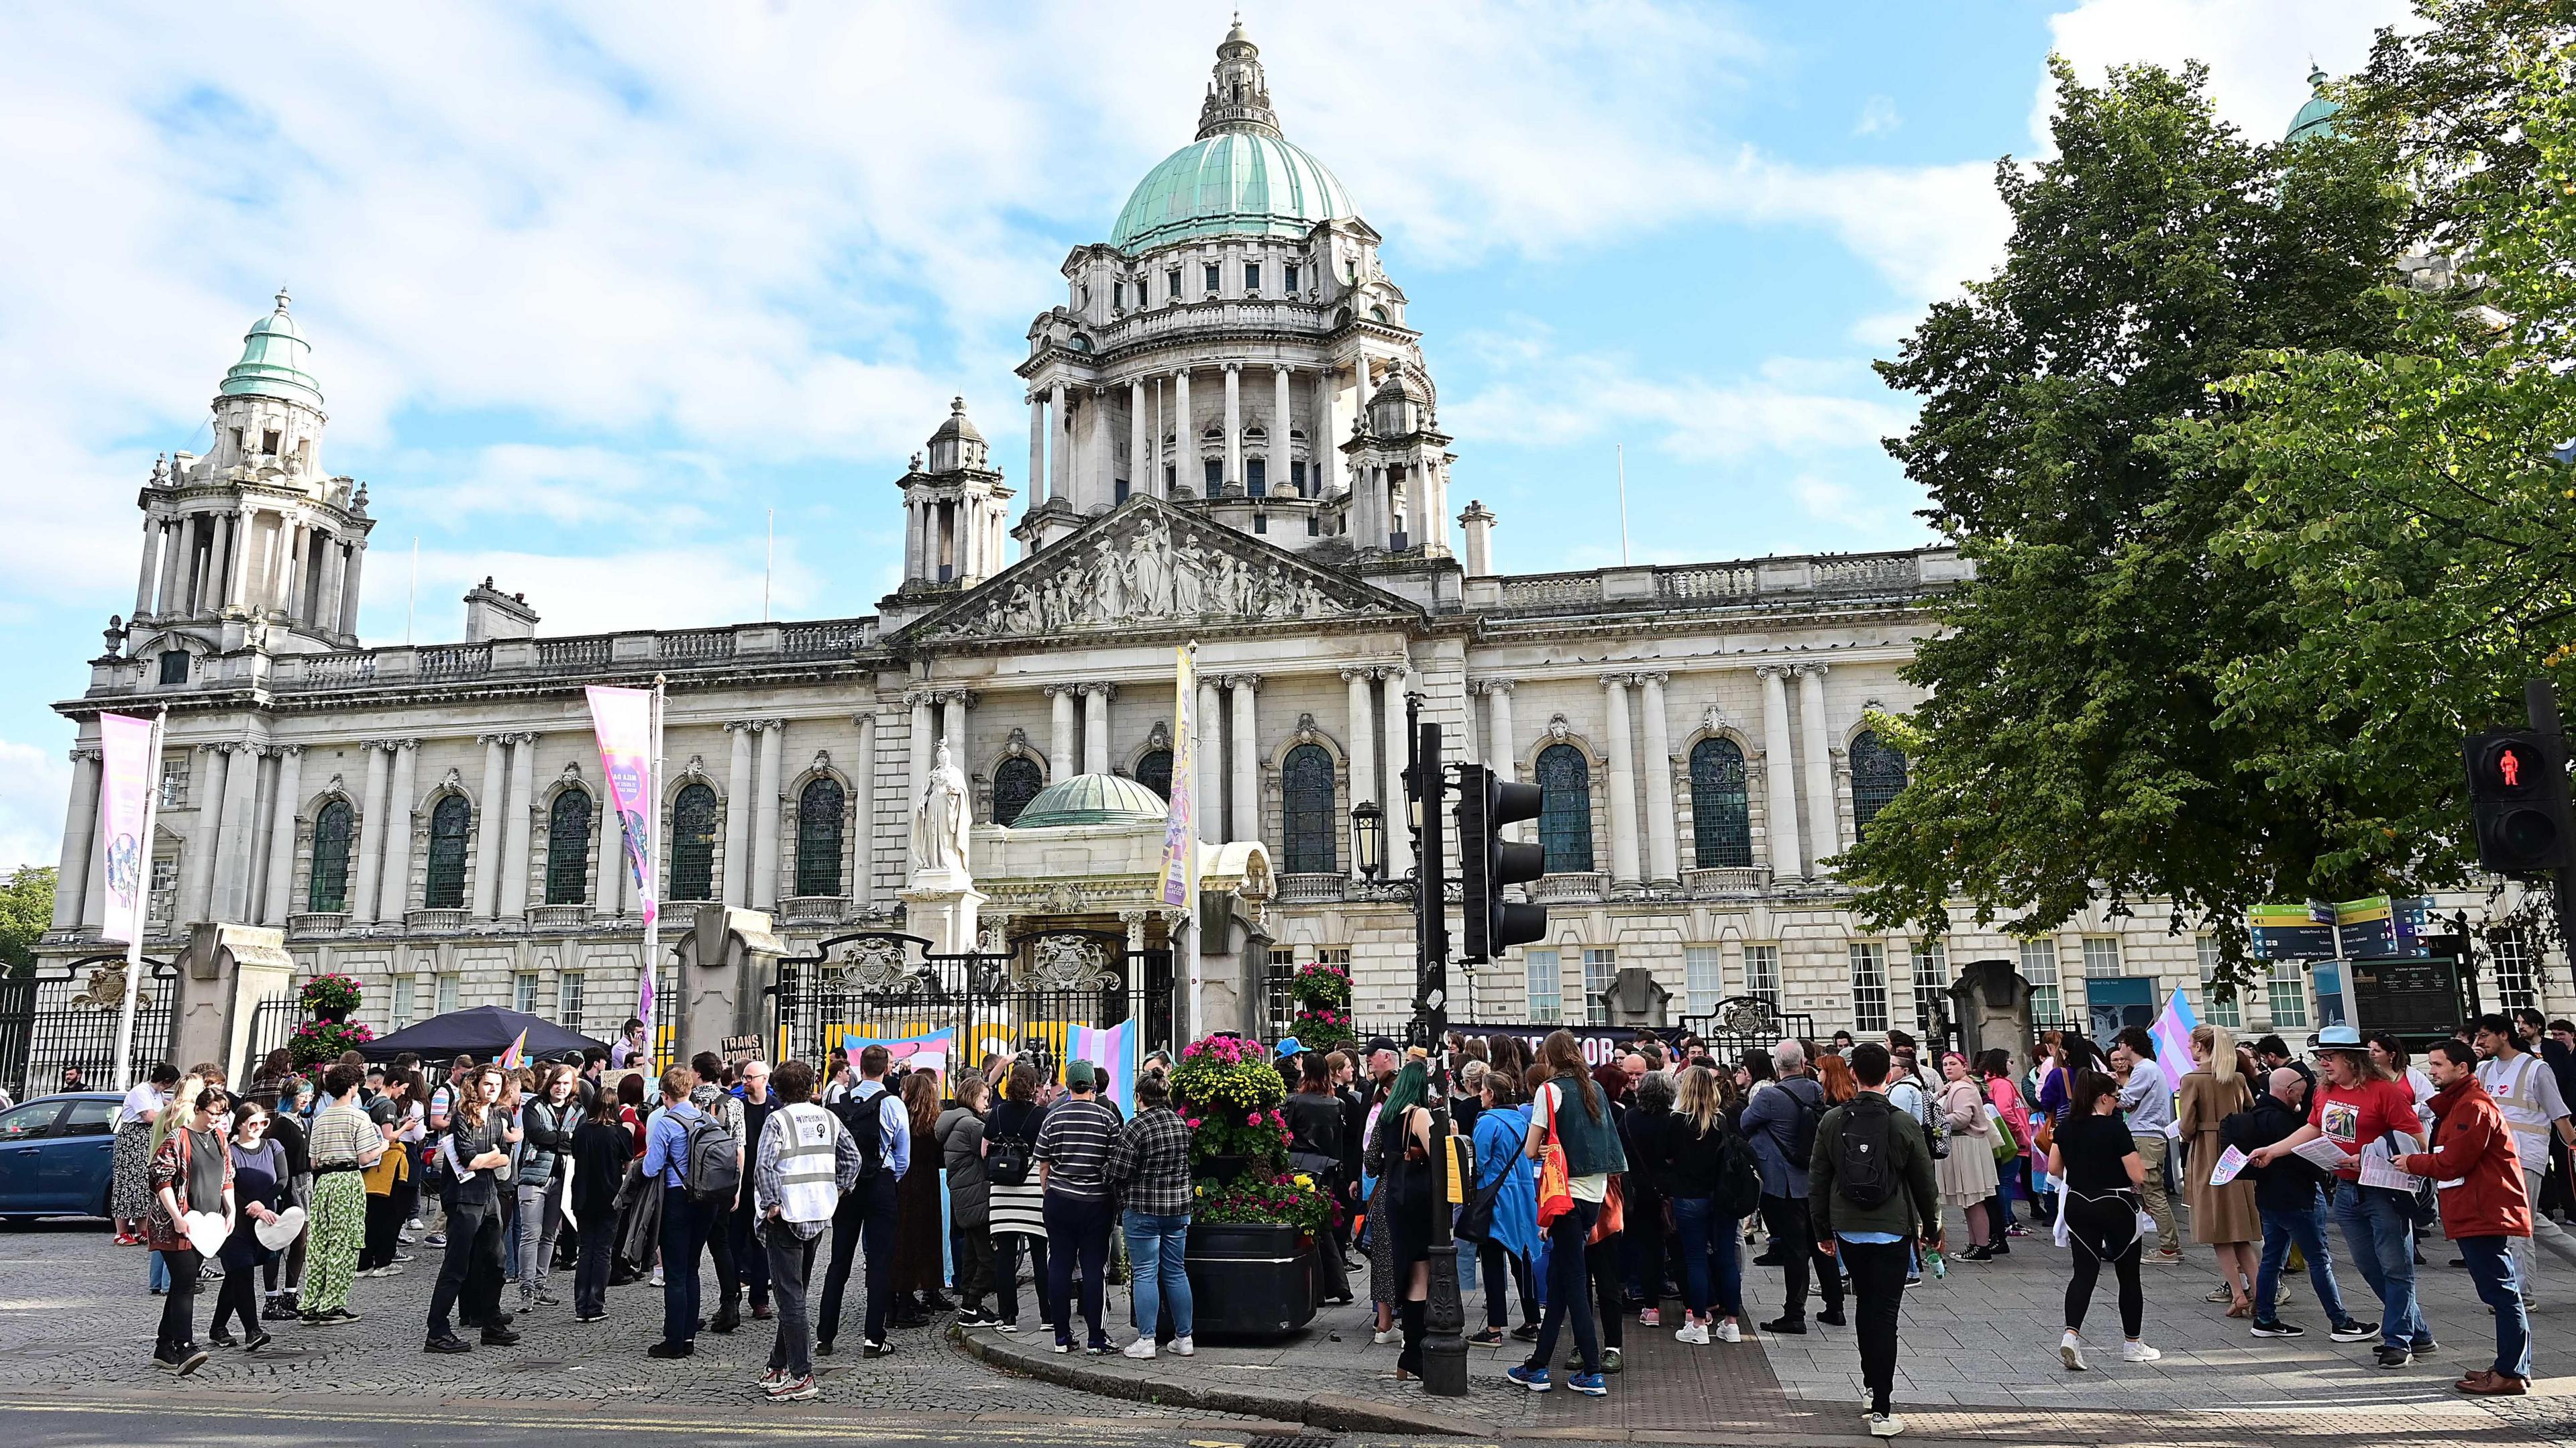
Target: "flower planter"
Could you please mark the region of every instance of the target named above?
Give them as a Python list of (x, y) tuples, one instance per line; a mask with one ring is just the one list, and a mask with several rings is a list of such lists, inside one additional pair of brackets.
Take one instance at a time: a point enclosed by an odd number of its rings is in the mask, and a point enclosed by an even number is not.
[(1315, 1305), (1312, 1294), (1314, 1239), (1293, 1225), (1266, 1223), (1225, 1223), (1191, 1226), (1184, 1256), (1194, 1302), (1194, 1336), (1209, 1338), (1270, 1338), (1299, 1331), (1313, 1319)]
[(335, 1024), (346, 1023), (354, 1007), (344, 1006), (326, 1006), (315, 1009), (314, 1016), (318, 1021)]
[(1232, 1183), (1244, 1174), (1253, 1159), (1244, 1154), (1220, 1154), (1209, 1156), (1195, 1166), (1192, 1173), (1194, 1180), (1220, 1184)]

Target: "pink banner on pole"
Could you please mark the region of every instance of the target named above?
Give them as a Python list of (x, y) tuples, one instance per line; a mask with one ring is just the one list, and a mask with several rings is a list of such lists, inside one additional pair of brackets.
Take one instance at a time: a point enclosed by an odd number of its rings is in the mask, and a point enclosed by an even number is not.
[[(98, 847), (104, 865), (105, 903), (100, 939), (129, 943), (143, 938), (148, 904), (150, 790), (154, 787), (154, 722), (105, 712), (99, 717), (102, 751)], [(61, 888), (78, 890), (79, 882), (66, 882)]]
[(649, 928), (657, 921), (658, 908), (648, 826), (653, 796), (652, 692), (645, 690), (589, 685), (587, 691), (611, 807), (621, 825), (628, 870), (637, 887), (643, 920)]

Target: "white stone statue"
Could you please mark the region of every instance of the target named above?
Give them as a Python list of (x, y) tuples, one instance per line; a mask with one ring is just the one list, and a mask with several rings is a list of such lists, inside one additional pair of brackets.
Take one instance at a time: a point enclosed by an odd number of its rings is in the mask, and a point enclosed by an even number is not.
[(943, 739), (937, 746), (928, 784), (915, 808), (912, 829), (912, 855), (916, 873), (968, 876), (968, 850), (971, 797), (963, 772), (953, 764), (948, 744)]

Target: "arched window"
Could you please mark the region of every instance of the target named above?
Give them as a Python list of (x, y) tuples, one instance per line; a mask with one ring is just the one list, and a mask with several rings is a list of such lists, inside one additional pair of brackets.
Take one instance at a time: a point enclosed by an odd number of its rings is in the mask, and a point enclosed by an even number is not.
[(1863, 835), (1878, 814), (1904, 787), (1907, 781), (1907, 766), (1903, 755), (1885, 745), (1872, 731), (1865, 731), (1853, 739), (1849, 750), (1855, 823)]
[(1154, 750), (1147, 753), (1138, 760), (1135, 771), (1135, 779), (1169, 801), (1173, 763), (1173, 756), (1170, 750)]
[(1339, 832), (1335, 808), (1336, 767), (1330, 754), (1321, 745), (1305, 744), (1290, 750), (1281, 769), (1283, 796), (1283, 869), (1288, 873), (1330, 874), (1337, 871), (1336, 846)]
[(1006, 826), (1013, 824), (1027, 805), (1043, 789), (1044, 781), (1040, 769), (1033, 760), (1016, 755), (1002, 761), (995, 770), (992, 793), (993, 823)]
[(1744, 868), (1752, 866), (1746, 763), (1739, 745), (1726, 738), (1708, 738), (1693, 747), (1689, 762), (1697, 867), (1702, 868)]
[(676, 901), (700, 901), (713, 899), (713, 861), (718, 804), (712, 786), (695, 782), (681, 789), (673, 799), (669, 876), (670, 898)]
[(586, 791), (568, 787), (559, 794), (550, 809), (544, 898), (547, 904), (581, 904), (587, 901), (587, 868), (591, 857), (592, 805)]
[(825, 775), (811, 780), (799, 795), (797, 814), (797, 845), (794, 894), (801, 896), (833, 896), (841, 893), (841, 860), (845, 823), (845, 794), (838, 782)]
[(462, 794), (449, 794), (439, 801), (431, 814), (423, 905), (427, 909), (457, 909), (463, 907), (467, 846), (473, 811), (470, 803)]
[(1556, 744), (1542, 751), (1536, 762), (1537, 780), (1544, 794), (1538, 830), (1549, 873), (1581, 873), (1593, 871), (1593, 847), (1587, 760), (1580, 749), (1570, 744)]
[(316, 818), (313, 836), (308, 908), (316, 913), (336, 913), (348, 910), (347, 892), (353, 819), (353, 809), (347, 801), (335, 799), (323, 806)]

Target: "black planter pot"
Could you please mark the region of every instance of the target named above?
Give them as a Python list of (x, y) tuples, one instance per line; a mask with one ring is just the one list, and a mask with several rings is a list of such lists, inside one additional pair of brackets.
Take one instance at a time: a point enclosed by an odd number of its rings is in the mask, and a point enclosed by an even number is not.
[(352, 1008), (347, 1006), (316, 1007), (314, 1014), (317, 1021), (335, 1024), (345, 1023), (351, 1013)]
[(1248, 1156), (1237, 1154), (1231, 1155), (1212, 1155), (1193, 1169), (1193, 1180), (1222, 1185), (1233, 1182), (1247, 1170), (1252, 1159)]
[(1186, 1239), (1185, 1264), (1193, 1295), (1195, 1336), (1211, 1338), (1273, 1338), (1301, 1330), (1315, 1313), (1312, 1286), (1314, 1239), (1294, 1226), (1275, 1224), (1193, 1224)]

